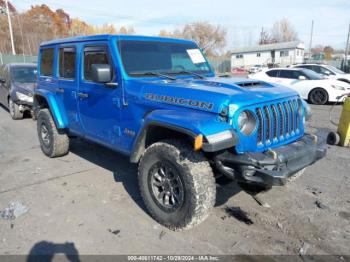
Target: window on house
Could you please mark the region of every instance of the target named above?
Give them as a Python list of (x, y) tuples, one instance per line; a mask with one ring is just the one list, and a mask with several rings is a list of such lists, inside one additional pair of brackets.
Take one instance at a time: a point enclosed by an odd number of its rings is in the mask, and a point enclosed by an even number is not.
[(280, 57), (285, 57), (289, 56), (289, 51), (287, 50), (282, 50), (284, 51), (280, 51)]
[(243, 58), (243, 54), (237, 54), (236, 57), (238, 59), (242, 59)]
[(261, 53), (257, 53), (257, 57), (260, 57), (261, 55)]

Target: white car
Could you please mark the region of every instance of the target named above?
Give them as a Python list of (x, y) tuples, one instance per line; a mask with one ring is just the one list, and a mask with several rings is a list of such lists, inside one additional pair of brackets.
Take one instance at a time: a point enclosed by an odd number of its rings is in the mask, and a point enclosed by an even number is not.
[(257, 65), (250, 67), (248, 71), (248, 73), (253, 74), (261, 71), (267, 69), (267, 67), (265, 67), (262, 65)]
[(302, 98), (313, 104), (318, 104), (322, 105), (331, 102), (343, 101), (347, 94), (350, 94), (350, 84), (344, 83), (346, 82), (330, 79), (325, 79), (320, 75), (311, 70), (298, 68), (278, 68), (259, 72), (249, 76), (249, 78), (266, 81), (267, 82), (277, 83), (288, 87), (298, 92)]
[(344, 72), (333, 66), (324, 64), (300, 64), (292, 66), (295, 68), (302, 68), (309, 69), (324, 76), (325, 77), (331, 79), (335, 79), (337, 80), (346, 82), (350, 84), (350, 74), (348, 74)]

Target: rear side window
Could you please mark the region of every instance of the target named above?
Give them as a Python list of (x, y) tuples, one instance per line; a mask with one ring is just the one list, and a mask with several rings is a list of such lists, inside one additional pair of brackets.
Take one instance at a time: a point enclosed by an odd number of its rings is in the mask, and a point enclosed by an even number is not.
[(281, 70), (279, 76), (281, 78), (293, 79), (294, 78), (293, 73), (293, 71), (291, 70)]
[(271, 71), (267, 71), (266, 74), (271, 77), (277, 77), (278, 71), (279, 70), (269, 70)]
[(53, 48), (49, 48), (45, 49), (42, 49), (41, 54), (40, 71), (40, 75), (43, 76), (53, 76), (53, 72), (54, 50)]
[(92, 80), (92, 73), (91, 69), (93, 64), (110, 64), (109, 59), (107, 48), (107, 46), (92, 46), (90, 47), (86, 47), (84, 50), (84, 79), (87, 80)]
[(75, 78), (76, 66), (76, 51), (75, 47), (66, 47), (64, 48), (60, 48), (59, 55), (59, 76), (62, 78), (70, 79), (74, 79)]

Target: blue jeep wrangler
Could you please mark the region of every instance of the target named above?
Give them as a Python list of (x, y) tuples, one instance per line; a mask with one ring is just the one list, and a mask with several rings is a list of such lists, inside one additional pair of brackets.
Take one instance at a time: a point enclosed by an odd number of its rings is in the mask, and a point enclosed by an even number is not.
[(310, 114), (308, 106), (294, 91), (277, 85), (255, 80), (224, 78), (216, 77), (207, 60), (193, 41), (155, 37), (100, 35), (57, 40), (43, 43), (40, 47), (38, 70), (38, 84), (34, 96), (34, 108), (37, 119), (37, 129), (42, 151), (49, 157), (63, 156), (69, 152), (69, 136), (77, 136), (98, 143), (130, 157), (131, 163), (138, 163), (138, 177), (140, 191), (146, 206), (153, 218), (162, 224), (174, 230), (190, 228), (204, 220), (215, 203), (216, 191), (216, 175), (223, 175), (242, 184), (269, 188), (274, 185), (283, 185), (287, 179), (324, 156), (326, 152), (325, 143), (315, 135), (304, 133), (304, 124)]

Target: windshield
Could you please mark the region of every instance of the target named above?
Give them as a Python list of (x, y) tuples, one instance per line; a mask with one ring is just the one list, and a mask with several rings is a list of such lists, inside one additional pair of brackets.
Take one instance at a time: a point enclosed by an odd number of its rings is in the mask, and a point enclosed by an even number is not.
[(149, 73), (160, 73), (169, 75), (170, 74), (176, 75), (177, 74), (206, 74), (212, 72), (209, 65), (196, 44), (188, 43), (158, 42), (152, 41), (121, 40), (117, 42), (119, 51), (121, 54), (122, 61), (124, 68), (128, 75), (133, 76), (153, 76)]
[(327, 65), (326, 68), (333, 72), (337, 74), (344, 74), (346, 73), (337, 68), (333, 66)]
[(325, 79), (324, 76), (321, 75), (311, 70), (307, 69), (302, 69), (302, 70), (309, 80), (320, 80)]
[(35, 83), (36, 81), (36, 79), (37, 71), (35, 67), (13, 67), (11, 70), (11, 77), (13, 82), (22, 83)]

